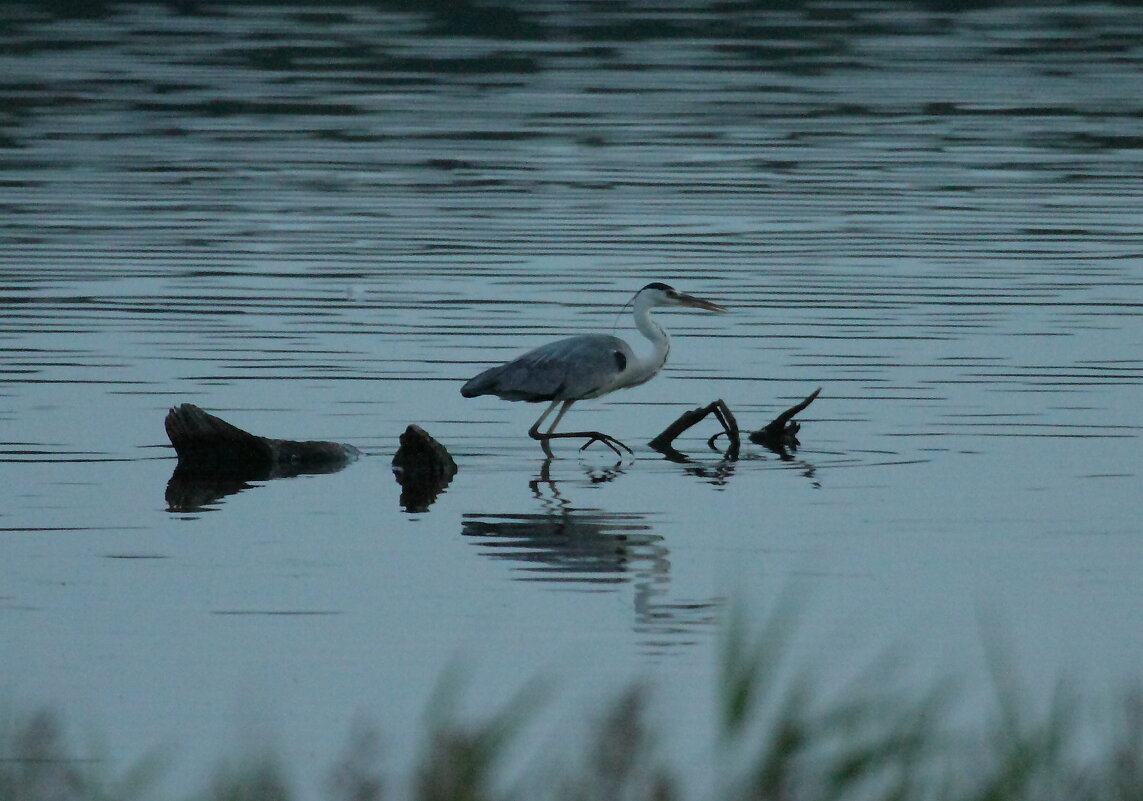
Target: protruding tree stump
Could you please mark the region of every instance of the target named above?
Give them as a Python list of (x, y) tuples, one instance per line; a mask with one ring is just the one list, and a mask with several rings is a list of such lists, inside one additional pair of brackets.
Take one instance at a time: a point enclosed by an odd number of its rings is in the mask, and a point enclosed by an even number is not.
[[(718, 399), (710, 404), (685, 412), (648, 444), (671, 459), (689, 460), (686, 456), (673, 447), (673, 442), (679, 435), (713, 413), (723, 426), (723, 430), (708, 438), (708, 446), (715, 450), (715, 441), (724, 434), (728, 437), (729, 444), (724, 454), (725, 458), (736, 459), (740, 449), (740, 433), (736, 419), (724, 400)], [(805, 399), (782, 413), (763, 428), (749, 434), (750, 442), (763, 445), (776, 452), (783, 453), (787, 450), (794, 450), (799, 444), (796, 435), (801, 425), (791, 419), (811, 404), (821, 392), (820, 387)]]
[(352, 445), (321, 441), (298, 441), (266, 438), (246, 432), (192, 404), (184, 404), (170, 409), (165, 420), (166, 432), (180, 459), (167, 485), (166, 498), (169, 510), (180, 512), (196, 512), (221, 498), (248, 488), (251, 482), (314, 473), (336, 472), (359, 457), (361, 452)]
[(683, 413), (679, 418), (656, 437), (647, 444), (670, 458), (687, 458), (673, 446), (673, 441), (682, 433), (713, 413), (723, 427), (723, 431), (716, 434), (708, 440), (708, 445), (713, 448), (713, 442), (719, 436), (726, 434), (729, 441), (726, 457), (733, 459), (737, 457), (740, 445), (739, 428), (735, 417), (729, 408), (721, 398), (707, 405)]
[(419, 426), (410, 424), (400, 438), (400, 445), (393, 459), (392, 468), (396, 478), (402, 489), (400, 503), (407, 512), (425, 512), (436, 498), (448, 485), (457, 471), (457, 466), (446, 448)]
[(360, 451), (351, 445), (322, 441), (299, 441), (267, 438), (246, 432), (192, 404), (183, 404), (170, 410), (165, 420), (167, 434), (179, 457), (180, 465), (190, 469), (215, 470), (231, 468), (265, 470), (277, 477), (305, 472), (325, 472), (342, 467), (360, 457)]
[(791, 419), (811, 404), (821, 392), (820, 387), (803, 400), (788, 409), (762, 428), (749, 434), (750, 441), (756, 444), (761, 444), (773, 451), (783, 453), (787, 450), (795, 450), (800, 444), (796, 436), (801, 426)]
[[(323, 441), (300, 441), (268, 438), (249, 433), (191, 404), (184, 404), (170, 409), (165, 420), (167, 434), (180, 459), (167, 486), (168, 508), (172, 511), (198, 511), (221, 498), (250, 487), (252, 482), (303, 474), (336, 472), (360, 456), (361, 452), (352, 445)], [(426, 511), (440, 493), (446, 488), (457, 471), (457, 466), (446, 448), (419, 426), (409, 425), (400, 438), (400, 444), (393, 460), (393, 470), (402, 489), (401, 504), (408, 511)]]

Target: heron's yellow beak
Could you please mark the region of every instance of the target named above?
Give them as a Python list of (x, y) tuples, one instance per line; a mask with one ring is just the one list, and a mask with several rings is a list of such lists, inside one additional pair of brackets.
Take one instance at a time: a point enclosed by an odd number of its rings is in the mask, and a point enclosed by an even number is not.
[(681, 305), (716, 312), (727, 312), (727, 309), (710, 301), (695, 297), (681, 292), (676, 299)]

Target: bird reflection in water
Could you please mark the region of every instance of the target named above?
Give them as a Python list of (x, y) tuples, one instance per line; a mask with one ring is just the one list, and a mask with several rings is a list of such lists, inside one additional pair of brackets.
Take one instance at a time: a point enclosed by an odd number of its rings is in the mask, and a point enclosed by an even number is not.
[[(646, 638), (643, 646), (658, 651), (696, 642), (702, 631), (712, 629), (724, 600), (720, 598), (685, 601), (670, 600), (670, 553), (662, 535), (655, 533), (646, 515), (638, 512), (615, 512), (573, 506), (550, 476), (551, 459), (543, 461), (539, 475), (528, 484), (542, 511), (519, 513), (467, 513), (462, 518), (462, 535), (475, 538), (483, 556), (518, 563), (512, 577), (520, 581), (560, 583), (583, 591), (604, 591), (630, 583), (634, 588), (635, 631)], [(586, 484), (608, 483), (624, 475), (621, 466), (588, 468), (586, 472)]]

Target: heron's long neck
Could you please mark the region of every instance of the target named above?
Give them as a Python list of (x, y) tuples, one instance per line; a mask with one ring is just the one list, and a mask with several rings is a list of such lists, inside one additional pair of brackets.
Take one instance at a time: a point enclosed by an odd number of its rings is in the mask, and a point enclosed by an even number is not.
[(634, 383), (641, 383), (651, 378), (661, 370), (667, 359), (670, 349), (670, 337), (666, 330), (656, 323), (651, 315), (652, 305), (637, 297), (634, 315), (637, 328), (651, 343), (653, 347), (651, 354), (646, 358), (639, 358), (638, 363), (632, 370), (635, 379)]

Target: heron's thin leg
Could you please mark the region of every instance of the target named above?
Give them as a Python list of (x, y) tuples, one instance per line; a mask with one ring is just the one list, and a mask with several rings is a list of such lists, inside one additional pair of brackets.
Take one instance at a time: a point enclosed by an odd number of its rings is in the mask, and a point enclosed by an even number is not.
[[(545, 410), (528, 431), (529, 436), (534, 439), (541, 439), (544, 437), (539, 432), (539, 428), (550, 414), (561, 401), (555, 399)], [(570, 405), (571, 401), (564, 401), (565, 405), (564, 410)], [(556, 419), (557, 423), (563, 412), (561, 411), (560, 415)]]
[(563, 406), (552, 425), (546, 433), (540, 434), (539, 428), (561, 400), (553, 400), (552, 402), (531, 427), (528, 432), (529, 436), (534, 439), (539, 440), (542, 448), (549, 459), (553, 457), (548, 440), (551, 436), (551, 432), (573, 401), (563, 401)]
[(547, 430), (546, 436), (551, 437), (556, 427), (562, 419), (565, 414), (570, 408), (574, 402), (573, 400), (563, 401), (563, 404), (552, 423)]
[(539, 440), (547, 456), (552, 456), (548, 440), (558, 438), (586, 438), (587, 442), (581, 447), (581, 451), (595, 442), (601, 442), (613, 450), (617, 455), (622, 456), (621, 448), (632, 454), (631, 449), (623, 443), (608, 435), (595, 431), (584, 431), (555, 433), (555, 429), (575, 400), (566, 400), (563, 404), (552, 423), (542, 435), (538, 431), (539, 427), (558, 401), (554, 401), (528, 433), (534, 438)]

